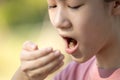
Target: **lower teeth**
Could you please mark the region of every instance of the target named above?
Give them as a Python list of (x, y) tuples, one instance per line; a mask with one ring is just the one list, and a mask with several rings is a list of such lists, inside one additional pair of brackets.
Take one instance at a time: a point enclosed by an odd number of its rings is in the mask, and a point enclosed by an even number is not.
[(75, 45), (74, 42), (70, 42), (69, 44), (69, 48), (74, 48)]

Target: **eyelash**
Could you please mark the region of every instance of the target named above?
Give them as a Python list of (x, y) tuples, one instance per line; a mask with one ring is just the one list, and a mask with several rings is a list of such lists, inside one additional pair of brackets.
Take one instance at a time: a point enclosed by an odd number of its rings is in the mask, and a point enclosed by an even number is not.
[(68, 7), (73, 9), (77, 9), (82, 6), (80, 5), (76, 6), (73, 7), (69, 6)]
[(85, 4), (83, 4), (75, 6), (71, 7), (73, 6), (68, 6), (69, 8), (74, 9), (78, 9), (84, 5)]
[(48, 6), (48, 9), (54, 8), (58, 7), (55, 5), (53, 6)]
[[(77, 9), (83, 5), (82, 3), (82, 5), (78, 5), (73, 7), (69, 6), (68, 7), (72, 9)], [(52, 6), (48, 6), (48, 9), (55, 8), (58, 6), (56, 5)]]

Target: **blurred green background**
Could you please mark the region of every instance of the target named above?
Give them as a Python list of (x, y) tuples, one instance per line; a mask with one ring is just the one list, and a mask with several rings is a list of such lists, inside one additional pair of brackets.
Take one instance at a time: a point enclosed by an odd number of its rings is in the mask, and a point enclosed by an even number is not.
[[(19, 66), (20, 64), (20, 59), (19, 61), (20, 56), (21, 48), (22, 50), (22, 45), (26, 40), (30, 40), (36, 43), (40, 48), (42, 47), (51, 46), (55, 48), (53, 49), (59, 49), (64, 53), (65, 53), (63, 49), (64, 44), (63, 44), (61, 39), (58, 35), (54, 29), (51, 25), (49, 21), (47, 10), (47, 4), (46, 0), (0, 0), (0, 80), (10, 80), (13, 75)], [(49, 77), (47, 80), (51, 80)]]

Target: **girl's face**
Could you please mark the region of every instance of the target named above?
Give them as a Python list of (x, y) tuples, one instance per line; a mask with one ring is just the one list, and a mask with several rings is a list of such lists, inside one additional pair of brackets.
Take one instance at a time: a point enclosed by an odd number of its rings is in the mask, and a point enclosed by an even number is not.
[(48, 0), (48, 4), (49, 12), (50, 19), (53, 25), (57, 30), (60, 35), (64, 40), (66, 45), (66, 52), (70, 54), (75, 61), (79, 62), (83, 62), (89, 59), (100, 52), (107, 44), (110, 40), (111, 36), (112, 28), (110, 21), (110, 13), (109, 9), (106, 9), (102, 0)]

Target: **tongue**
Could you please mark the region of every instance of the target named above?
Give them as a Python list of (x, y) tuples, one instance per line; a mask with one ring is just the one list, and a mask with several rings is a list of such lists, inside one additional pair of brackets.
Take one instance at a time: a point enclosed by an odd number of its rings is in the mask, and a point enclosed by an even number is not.
[(77, 49), (78, 48), (77, 41), (73, 39), (69, 39), (68, 43), (68, 47), (66, 48), (66, 52), (70, 54), (73, 54)]

